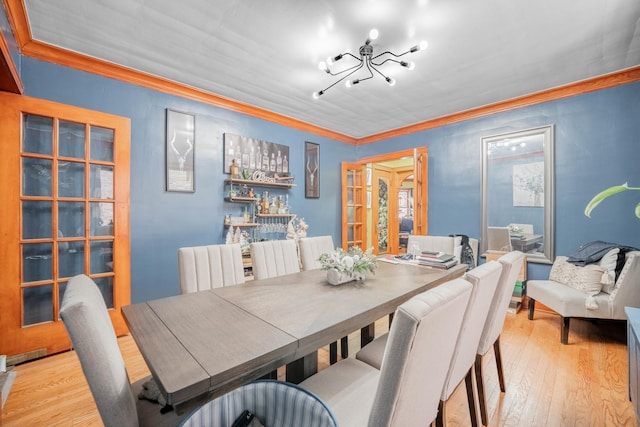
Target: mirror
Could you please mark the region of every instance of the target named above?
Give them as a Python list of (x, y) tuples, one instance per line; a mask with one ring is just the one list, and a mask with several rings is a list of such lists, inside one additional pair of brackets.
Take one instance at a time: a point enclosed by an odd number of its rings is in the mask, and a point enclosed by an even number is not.
[(519, 250), (525, 253), (528, 262), (552, 263), (554, 258), (554, 166), (553, 129), (551, 125), (538, 128), (492, 136), (482, 138), (482, 233), (481, 248), (482, 252)]

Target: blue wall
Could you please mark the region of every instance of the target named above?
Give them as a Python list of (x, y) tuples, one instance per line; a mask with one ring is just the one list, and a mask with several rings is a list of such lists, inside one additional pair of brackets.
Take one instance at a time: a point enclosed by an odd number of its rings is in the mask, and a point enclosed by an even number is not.
[[(298, 186), (289, 191), (292, 210), (309, 223), (309, 236), (331, 234), (336, 242), (340, 242), (340, 161), (354, 161), (356, 152), (355, 147), (294, 129), (219, 108), (29, 58), (22, 57), (22, 76), (26, 95), (131, 118), (131, 262), (132, 302), (178, 294), (177, 250), (180, 246), (224, 243), (223, 217), (226, 213), (240, 215), (243, 206), (224, 202), (224, 179), (229, 176), (223, 174), (223, 133), (227, 132), (286, 145), (290, 147), (290, 168), (296, 179)], [(167, 108), (196, 115), (196, 193), (165, 192), (165, 117)], [(304, 141), (319, 143), (321, 151), (321, 199), (305, 199), (303, 173)]]
[[(225, 131), (290, 146), (292, 173), (302, 177), (303, 148), (305, 140), (321, 144), (321, 199), (305, 199), (303, 185), (290, 191), (290, 201), (295, 211), (310, 223), (310, 235), (331, 234), (337, 242), (340, 235), (340, 162), (420, 146), (429, 147), (429, 234), (463, 233), (476, 237), (480, 235), (481, 137), (551, 124), (555, 125), (556, 151), (556, 255), (570, 254), (582, 243), (598, 239), (640, 247), (640, 220), (633, 215), (633, 208), (640, 200), (640, 192), (627, 192), (607, 200), (588, 218), (583, 215), (584, 207), (591, 197), (604, 188), (628, 182), (632, 186), (640, 186), (640, 82), (488, 116), (357, 147), (215, 107), (25, 57), (16, 58), (13, 47), (12, 54), (21, 74), (27, 95), (129, 117), (131, 121), (131, 237), (132, 301), (137, 302), (178, 293), (176, 251), (179, 246), (222, 242), (223, 236), (222, 217), (239, 209), (223, 202), (222, 135)], [(196, 114), (196, 192), (192, 194), (164, 192), (164, 144), (165, 112), (167, 108)], [(529, 265), (529, 278), (547, 278), (549, 265)], [(6, 33), (6, 15), (1, 15), (6, 40), (14, 41)]]
[[(420, 146), (429, 146), (429, 234), (444, 235), (457, 232), (480, 237), (481, 183), (481, 137), (489, 136), (551, 124), (555, 125), (555, 255), (569, 255), (581, 244), (594, 240), (602, 240), (640, 247), (640, 220), (634, 216), (634, 208), (640, 201), (640, 192), (627, 191), (606, 200), (594, 210), (590, 219), (584, 216), (583, 211), (589, 200), (600, 191), (610, 186), (628, 182), (630, 186), (640, 187), (640, 83), (634, 83), (484, 117), (399, 137), (358, 148), (358, 156), (368, 156)], [(529, 264), (528, 275), (530, 279), (548, 277), (549, 265)]]

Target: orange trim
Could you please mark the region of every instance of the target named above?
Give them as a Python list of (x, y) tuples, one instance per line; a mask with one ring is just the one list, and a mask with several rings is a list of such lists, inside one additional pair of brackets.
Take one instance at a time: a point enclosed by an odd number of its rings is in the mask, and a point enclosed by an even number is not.
[(464, 111), (361, 138), (356, 138), (270, 111), (229, 99), (181, 84), (90, 57), (85, 56), (40, 42), (32, 39), (23, 0), (3, 0), (18, 44), (22, 54), (38, 59), (164, 92), (173, 95), (201, 102), (230, 110), (353, 145), (366, 144), (464, 121), (496, 113), (572, 96), (634, 82), (640, 81), (640, 66), (528, 95)]
[(357, 144), (360, 145), (379, 141), (425, 130), (444, 126), (488, 115), (560, 99), (616, 86), (640, 81), (640, 66), (586, 80), (528, 95), (449, 115), (408, 126), (384, 132), (359, 139)]
[[(0, 31), (0, 90), (8, 91), (13, 93), (22, 94), (24, 87), (14, 62), (8, 45), (3, 33)], [(6, 2), (9, 0), (4, 0), (5, 4), (5, 10), (7, 9)]]

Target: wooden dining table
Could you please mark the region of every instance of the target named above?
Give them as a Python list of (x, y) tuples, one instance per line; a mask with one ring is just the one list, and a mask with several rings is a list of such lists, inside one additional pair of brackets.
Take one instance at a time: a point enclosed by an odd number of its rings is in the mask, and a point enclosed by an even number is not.
[(268, 279), (250, 281), (244, 284), (159, 299), (123, 307), (122, 311), (131, 333), (168, 404), (175, 407), (194, 399), (210, 399), (221, 395), (287, 364), (287, 381), (299, 382), (317, 371), (317, 350), (361, 328), (366, 341), (372, 339), (374, 322), (390, 313), (413, 296), (461, 275), (466, 271), (467, 265), (459, 265), (443, 270), (404, 263), (393, 264), (379, 261), (377, 271), (363, 282), (351, 282), (336, 286), (327, 283), (325, 270), (311, 270)]

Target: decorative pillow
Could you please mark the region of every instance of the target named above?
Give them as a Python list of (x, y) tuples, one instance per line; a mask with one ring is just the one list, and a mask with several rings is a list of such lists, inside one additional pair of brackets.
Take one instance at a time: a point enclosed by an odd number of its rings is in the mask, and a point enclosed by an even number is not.
[(596, 295), (602, 291), (602, 285), (601, 280), (604, 272), (604, 268), (596, 264), (589, 264), (583, 267), (577, 266), (567, 262), (567, 257), (558, 257), (552, 267), (549, 279), (561, 283), (581, 291), (588, 295)]
[(601, 278), (602, 288), (602, 292), (610, 294), (613, 289), (614, 289), (617, 263), (620, 250), (619, 248), (615, 248), (606, 253), (598, 263), (605, 271)]

